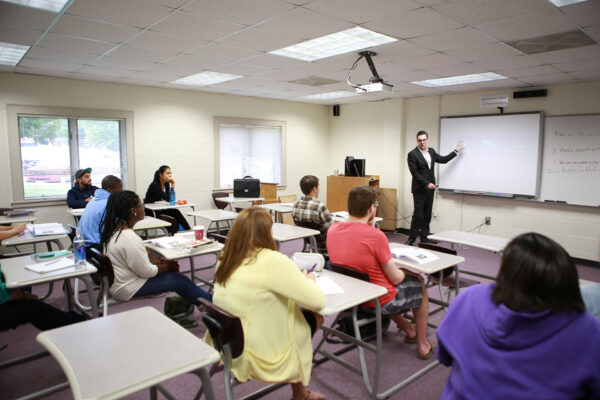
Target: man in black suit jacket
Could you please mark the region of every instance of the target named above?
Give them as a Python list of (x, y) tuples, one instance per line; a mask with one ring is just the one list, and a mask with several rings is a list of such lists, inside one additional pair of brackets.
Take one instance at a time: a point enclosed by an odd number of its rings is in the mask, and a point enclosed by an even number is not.
[(433, 242), (426, 237), (431, 233), (429, 227), (432, 215), (432, 210), (434, 194), (436, 187), (435, 182), (434, 167), (435, 163), (446, 163), (454, 158), (462, 149), (462, 142), (458, 143), (456, 149), (448, 155), (444, 156), (439, 155), (436, 151), (428, 147), (428, 133), (420, 130), (417, 134), (417, 147), (408, 153), (407, 159), (409, 168), (412, 175), (412, 185), (411, 190), (413, 195), (414, 207), (409, 236), (406, 244), (413, 245), (416, 239), (420, 234), (421, 242)]

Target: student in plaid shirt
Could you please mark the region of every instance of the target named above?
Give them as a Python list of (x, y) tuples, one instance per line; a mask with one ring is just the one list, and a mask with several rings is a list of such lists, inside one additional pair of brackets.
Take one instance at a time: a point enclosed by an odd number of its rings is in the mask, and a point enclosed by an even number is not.
[(316, 176), (310, 175), (305, 175), (300, 182), (300, 187), (304, 195), (302, 198), (294, 203), (292, 212), (294, 221), (299, 225), (302, 225), (302, 222), (312, 222), (320, 225), (321, 234), (317, 238), (318, 247), (320, 252), (326, 252), (325, 242), (327, 229), (333, 224), (333, 219), (331, 214), (325, 205), (318, 200), (319, 190), (319, 180)]

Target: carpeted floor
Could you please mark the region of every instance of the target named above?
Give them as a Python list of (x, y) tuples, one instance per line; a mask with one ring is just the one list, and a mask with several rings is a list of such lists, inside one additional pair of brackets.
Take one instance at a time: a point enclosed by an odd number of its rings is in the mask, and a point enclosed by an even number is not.
[[(29, 393), (66, 381), (64, 374), (56, 361), (49, 356), (16, 366), (0, 370), (1, 399), (12, 399), (24, 396)], [(416, 358), (416, 345), (403, 344), (403, 334), (399, 332), (397, 327), (391, 326), (384, 335), (384, 354), (382, 362), (380, 388), (385, 389), (402, 380), (428, 363)], [(330, 361), (313, 368), (309, 389), (323, 393), (331, 400), (366, 399), (367, 395), (361, 377)], [(439, 399), (450, 370), (442, 366), (439, 366), (401, 391), (391, 396), (390, 399)], [(0, 347), (8, 346), (0, 352), (0, 362), (41, 349), (35, 340), (38, 331), (30, 325), (20, 327), (15, 330), (0, 332)], [(494, 275), (497, 271), (500, 259), (498, 255), (483, 250), (468, 248), (458, 248), (458, 253), (467, 260), (461, 264), (462, 268)], [(199, 379), (191, 375), (185, 375), (168, 381), (163, 385), (178, 398), (185, 399), (193, 398), (200, 386)], [(148, 305), (162, 311), (165, 297), (142, 299), (110, 306), (110, 314)], [(600, 282), (600, 268), (578, 266), (580, 278)], [(265, 385), (258, 382), (247, 382), (234, 388), (235, 397), (239, 398)], [(270, 400), (291, 398), (291, 390), (285, 386), (263, 397)], [(217, 374), (212, 379), (217, 399), (224, 399), (222, 374)], [(301, 240), (282, 244), (281, 251), (289, 255), (301, 249)], [(206, 331), (200, 319), (200, 313), (196, 310), (192, 317), (199, 320), (199, 326), (190, 330), (201, 339)], [(72, 399), (72, 394), (68, 388), (45, 398), (50, 399)], [(56, 289), (48, 302), (57, 307), (62, 306), (62, 294)], [(390, 234), (387, 235), (391, 241), (403, 243), (407, 238), (403, 234)], [(145, 399), (149, 397), (148, 391), (144, 390), (127, 397), (129, 399)], [(358, 362), (357, 351), (352, 351), (345, 354), (343, 358), (354, 363)], [(195, 260), (197, 267), (213, 261), (207, 257), (199, 257)], [(443, 316), (443, 311), (430, 316), (430, 322), (439, 323)], [(430, 297), (439, 297), (436, 287), (429, 290)], [(43, 286), (34, 288), (34, 293), (43, 294), (46, 288)], [(430, 328), (428, 337), (435, 338), (435, 331)], [(317, 344), (322, 334), (317, 333), (313, 341)], [(106, 374), (111, 374), (111, 365), (106, 365)], [(205, 271), (205, 276), (210, 278), (212, 271)], [(481, 278), (465, 277), (481, 282)], [(182, 269), (186, 269), (186, 262), (181, 262)], [(374, 357), (367, 357), (370, 366)], [(325, 322), (331, 322), (332, 317)]]

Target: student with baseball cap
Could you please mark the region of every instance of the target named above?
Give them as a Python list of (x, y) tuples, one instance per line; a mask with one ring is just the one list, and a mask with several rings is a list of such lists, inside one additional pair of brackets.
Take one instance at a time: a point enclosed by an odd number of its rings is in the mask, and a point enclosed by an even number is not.
[(91, 184), (91, 176), (92, 168), (86, 168), (84, 169), (79, 169), (74, 176), (76, 182), (72, 188), (67, 192), (67, 205), (71, 208), (85, 208), (88, 203), (92, 198), (97, 188)]

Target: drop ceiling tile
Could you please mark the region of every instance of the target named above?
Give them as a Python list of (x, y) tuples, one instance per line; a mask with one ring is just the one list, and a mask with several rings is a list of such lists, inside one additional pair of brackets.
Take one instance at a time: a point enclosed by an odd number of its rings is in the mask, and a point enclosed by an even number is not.
[(600, 68), (595, 68), (591, 69), (580, 71), (571, 72), (570, 75), (585, 81), (600, 80)]
[(129, 76), (135, 73), (135, 71), (131, 70), (115, 68), (108, 68), (104, 66), (86, 65), (77, 72), (79, 76), (83, 77), (92, 76), (99, 76), (108, 77), (121, 78)]
[(529, 55), (519, 55), (519, 56), (499, 58), (491, 60), (486, 60), (474, 62), (475, 65), (479, 65), (489, 70), (493, 71), (503, 69), (518, 68), (522, 68), (534, 66), (544, 64), (540, 60)]
[(67, 9), (66, 14), (92, 20), (102, 21), (137, 28), (146, 28), (170, 14), (173, 10), (169, 8), (148, 4), (144, 4), (131, 0), (104, 0), (100, 1), (94, 0), (77, 0)]
[(52, 33), (63, 34), (75, 37), (97, 40), (106, 42), (121, 43), (141, 30), (140, 29), (100, 22), (91, 21), (71, 16), (64, 15), (53, 28), (51, 31)]
[(413, 71), (408, 71), (402, 74), (401, 78), (394, 81), (395, 84), (405, 82), (409, 82), (426, 80), (430, 79), (439, 78), (440, 76), (421, 70), (415, 70)]
[(22, 28), (5, 25), (0, 25), (0, 41), (4, 42), (31, 46), (36, 42), (43, 32), (44, 31), (27, 28)]
[(332, 17), (321, 14), (314, 11), (303, 8), (296, 8), (278, 17), (273, 18), (257, 25), (258, 28), (278, 34), (305, 39), (310, 39), (352, 28), (354, 24)]
[(58, 63), (67, 62), (65, 63), (79, 64), (83, 65), (88, 63), (95, 59), (97, 55), (75, 51), (60, 50), (49, 48), (37, 47), (30, 50), (27, 54), (26, 59), (53, 61)]
[(564, 83), (569, 83), (579, 81), (580, 79), (567, 73), (554, 73), (556, 74), (542, 75), (519, 78), (519, 80), (528, 83), (536, 85), (561, 84)]
[(245, 64), (239, 63), (232, 63), (219, 67), (216, 72), (219, 72), (229, 74), (247, 76), (264, 74), (268, 72), (269, 70), (262, 68)]
[(483, 67), (472, 64), (466, 63), (461, 63), (463, 64), (458, 64), (442, 66), (438, 66), (426, 68), (424, 70), (431, 73), (435, 75), (439, 75), (445, 77), (467, 75), (471, 74), (488, 72)]
[(589, 70), (594, 69), (600, 71), (600, 58), (592, 58), (594, 59), (571, 61), (560, 63), (552, 64), (552, 67), (560, 71), (565, 72), (572, 72)]
[(538, 75), (550, 75), (560, 72), (551, 66), (547, 65), (540, 65), (536, 66), (523, 68), (505, 69), (493, 71), (501, 75), (511, 78), (519, 79), (524, 77), (528, 77)]
[(261, 54), (258, 52), (253, 50), (221, 44), (212, 43), (199, 47), (199, 48), (189, 53), (189, 55), (201, 57), (215, 60), (217, 64), (223, 64), (246, 59)]
[(394, 62), (427, 55), (435, 53), (432, 50), (412, 43), (407, 40), (399, 40), (399, 41), (390, 43), (372, 48), (378, 54), (375, 60), (382, 60)]
[(205, 70), (212, 70), (224, 64), (217, 60), (204, 57), (186, 55), (182, 55), (162, 63), (160, 65), (166, 69), (182, 73), (185, 76), (202, 72)]
[(546, 12), (526, 15), (479, 25), (476, 28), (480, 31), (501, 41), (508, 41), (531, 38), (574, 30), (578, 27), (564, 15), (555, 9)]
[(243, 28), (241, 25), (213, 20), (189, 13), (178, 12), (158, 24), (151, 29), (155, 31), (178, 35), (190, 38), (195, 38), (210, 41), (224, 37), (238, 31)]
[(444, 32), (438, 33), (431, 35), (422, 36), (408, 40), (411, 43), (437, 51), (445, 51), (484, 45), (493, 43), (495, 40), (472, 28), (468, 27), (466, 27)]
[(434, 33), (447, 31), (465, 26), (463, 24), (453, 20), (429, 8), (420, 8), (397, 15), (390, 16), (366, 23), (364, 26), (368, 29), (397, 38), (401, 38), (406, 39)]
[(597, 42), (600, 43), (600, 25), (594, 25), (596, 26), (585, 28), (584, 31), (585, 33)]
[(244, 62), (246, 64), (270, 69), (275, 68), (280, 68), (290, 66), (296, 66), (304, 63), (304, 61), (293, 59), (292, 58), (279, 56), (266, 53), (264, 53), (245, 59)]
[(524, 54), (516, 49), (503, 43), (498, 42), (491, 44), (451, 50), (444, 52), (448, 55), (465, 61), (474, 62), (486, 61), (522, 55)]
[(183, 7), (183, 10), (192, 13), (211, 19), (228, 21), (247, 26), (253, 25), (261, 21), (274, 17), (294, 8), (293, 5), (276, 0), (254, 0), (250, 1), (244, 0), (204, 0), (197, 1)]
[(52, 22), (56, 18), (57, 14), (52, 12), (46, 11), (5, 2), (0, 2), (0, 26), (6, 26), (22, 28), (27, 28), (44, 31)]
[(152, 4), (167, 7), (174, 9), (178, 8), (187, 3), (191, 0), (137, 0), (138, 2), (146, 4)]
[(427, 55), (413, 58), (406, 60), (406, 65), (411, 65), (421, 69), (438, 67), (443, 66), (463, 63), (463, 61), (447, 55), (443, 53), (435, 53)]
[(70, 75), (69, 78), (81, 80), (91, 81), (98, 82), (116, 82), (119, 78), (120, 77), (116, 77), (107, 75), (101, 75), (81, 74), (76, 72)]
[(464, 24), (473, 26), (485, 23), (552, 10), (554, 8), (550, 3), (545, 0), (484, 0), (457, 0), (453, 1), (444, 1), (431, 7), (437, 11)]
[(282, 0), (280, 1), (294, 5), (299, 5), (299, 6), (308, 4), (316, 0)]
[(83, 67), (83, 64), (76, 64), (63, 62), (59, 62), (50, 60), (36, 59), (24, 58), (19, 62), (18, 67), (26, 67), (36, 69), (41, 69), (57, 71), (62, 72), (73, 72), (78, 70)]
[(170, 82), (180, 78), (184, 77), (184, 75), (172, 70), (167, 70), (161, 67), (151, 69), (141, 72), (136, 72), (128, 76), (127, 79), (139, 81), (167, 82)]
[(114, 47), (114, 43), (98, 41), (96, 40), (83, 39), (62, 35), (48, 33), (40, 42), (37, 47), (65, 51), (99, 55), (104, 53)]
[(16, 73), (29, 74), (48, 76), (57, 77), (70, 77), (72, 72), (67, 71), (63, 71), (55, 69), (38, 68), (26, 67), (18, 66), (15, 71)]
[(143, 71), (151, 68), (157, 65), (154, 63), (148, 62), (132, 58), (124, 57), (115, 57), (108, 55), (95, 60), (93, 63), (94, 66), (103, 67), (107, 67), (121, 70), (138, 71)]
[(217, 42), (243, 48), (250, 49), (260, 52), (266, 52), (286, 47), (301, 42), (302, 39), (265, 31), (260, 29), (248, 28), (228, 37), (220, 40)]
[(392, 15), (397, 14), (421, 7), (421, 5), (411, 0), (398, 1), (396, 0), (371, 0), (367, 1), (361, 0), (317, 0), (306, 5), (306, 8), (347, 21), (358, 24)]
[(583, 60), (600, 57), (600, 45), (596, 44), (596, 45), (587, 46), (550, 52), (534, 54), (534, 57), (546, 63), (554, 63), (571, 61), (578, 60)]
[(597, 25), (600, 23), (600, 1), (592, 0), (564, 7), (560, 9), (566, 15), (574, 22), (580, 26), (585, 27)]
[[(473, 84), (481, 90), (509, 89), (530, 85), (527, 83), (521, 82), (520, 80), (512, 79), (502, 79), (498, 80), (483, 82), (478, 82)], [(510, 98), (511, 94), (507, 91), (507, 93)], [(509, 99), (509, 107), (511, 100)]]
[(154, 63), (169, 59), (178, 54), (178, 52), (173, 50), (160, 50), (143, 49), (126, 45), (122, 45), (115, 50), (109, 53), (109, 56), (113, 57), (118, 58), (128, 59), (133, 61), (137, 60), (145, 62), (154, 62)]
[(180, 53), (187, 52), (205, 44), (209, 42), (200, 39), (183, 37), (150, 30), (146, 30), (127, 41), (127, 45), (143, 49), (149, 49), (161, 51), (172, 51), (176, 53)]

